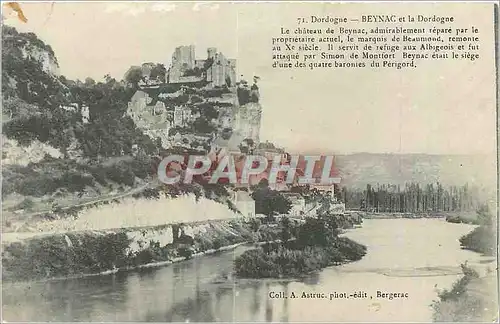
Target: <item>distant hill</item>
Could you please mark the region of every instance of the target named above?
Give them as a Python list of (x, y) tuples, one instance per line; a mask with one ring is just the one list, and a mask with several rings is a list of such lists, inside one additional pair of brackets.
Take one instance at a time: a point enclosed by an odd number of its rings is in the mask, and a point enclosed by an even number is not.
[(492, 190), (496, 188), (496, 163), (495, 156), (481, 155), (437, 155), (415, 154), (382, 154), (361, 153), (346, 155), (336, 155), (335, 164), (345, 185), (358, 188), (365, 188), (367, 184), (402, 184), (409, 182), (416, 182), (423, 184), (440, 182), (445, 186), (462, 185), (466, 183), (470, 185), (486, 188)]

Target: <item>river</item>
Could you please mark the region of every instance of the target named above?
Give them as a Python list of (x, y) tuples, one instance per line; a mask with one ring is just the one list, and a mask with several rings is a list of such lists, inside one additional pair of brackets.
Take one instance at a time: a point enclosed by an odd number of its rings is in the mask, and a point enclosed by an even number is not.
[[(348, 231), (345, 235), (368, 246), (368, 254), (360, 261), (336, 267), (327, 268), (301, 282), (269, 280), (241, 280), (218, 283), (213, 279), (231, 270), (234, 257), (243, 252), (247, 247), (240, 247), (232, 251), (198, 258), (164, 267), (110, 275), (54, 281), (21, 283), (3, 283), (3, 321), (98, 321), (102, 322), (117, 321), (195, 322), (200, 321), (288, 321), (299, 322), (304, 321), (342, 322), (431, 321), (432, 310), (429, 306), (437, 296), (437, 289), (449, 288), (460, 276), (460, 263), (478, 264), (484, 258), (476, 253), (460, 249), (458, 238), (472, 230), (474, 226), (448, 223), (441, 219), (370, 219), (364, 221), (363, 227)], [(298, 297), (302, 292), (331, 293), (354, 293), (359, 291), (368, 297), (361, 299), (313, 299), (269, 298), (270, 292), (284, 292), (288, 297), (293, 291)], [(377, 298), (377, 291), (408, 293), (408, 298), (390, 300)]]

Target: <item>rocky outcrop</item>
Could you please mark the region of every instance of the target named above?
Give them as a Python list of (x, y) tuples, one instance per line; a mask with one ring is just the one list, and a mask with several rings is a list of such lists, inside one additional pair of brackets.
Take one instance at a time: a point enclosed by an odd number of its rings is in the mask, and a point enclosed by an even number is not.
[(40, 161), (47, 155), (48, 155), (54, 158), (59, 158), (63, 156), (59, 150), (51, 146), (36, 140), (26, 147), (21, 146), (16, 140), (9, 139), (2, 135), (2, 165), (17, 165), (26, 166), (30, 163), (35, 163)]

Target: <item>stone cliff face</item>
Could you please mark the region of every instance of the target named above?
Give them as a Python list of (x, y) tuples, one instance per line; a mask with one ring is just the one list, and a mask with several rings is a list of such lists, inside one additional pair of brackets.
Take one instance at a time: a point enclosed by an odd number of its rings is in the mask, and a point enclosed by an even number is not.
[(57, 76), (59, 75), (59, 67), (56, 59), (54, 55), (45, 49), (30, 45), (27, 45), (21, 49), (23, 54), (23, 58), (31, 58), (37, 61), (41, 64), (43, 71), (52, 75)]
[[(38, 162), (47, 154), (53, 157), (60, 157), (61, 153), (58, 149), (34, 139), (23, 145), (16, 140), (5, 136), (6, 123), (13, 119), (38, 114), (40, 110), (37, 100), (44, 91), (48, 93), (61, 83), (57, 80), (59, 67), (56, 57), (51, 47), (39, 39), (32, 33), (20, 33), (14, 28), (4, 25), (2, 29), (2, 111), (4, 127), (2, 138), (2, 165), (26, 165), (31, 162)], [(19, 124), (24, 128), (27, 121)], [(19, 129), (20, 133), (24, 129)]]
[(47, 155), (48, 155), (54, 158), (61, 158), (62, 156), (61, 152), (53, 147), (50, 146), (39, 141), (33, 141), (30, 145), (26, 147), (20, 146), (16, 140), (8, 139), (2, 135), (2, 165), (17, 165), (26, 166), (30, 163), (35, 163), (40, 161)]
[(2, 45), (4, 52), (4, 56), (14, 55), (25, 59), (37, 61), (45, 72), (58, 77), (59, 71), (59, 67), (57, 59), (51, 47), (36, 37), (35, 33), (18, 33), (14, 28), (4, 25), (2, 29)]
[(262, 108), (259, 102), (250, 102), (242, 106), (236, 108), (234, 112), (234, 131), (239, 133), (243, 139), (252, 139), (256, 143), (260, 143), (260, 136), (259, 138), (261, 123)]

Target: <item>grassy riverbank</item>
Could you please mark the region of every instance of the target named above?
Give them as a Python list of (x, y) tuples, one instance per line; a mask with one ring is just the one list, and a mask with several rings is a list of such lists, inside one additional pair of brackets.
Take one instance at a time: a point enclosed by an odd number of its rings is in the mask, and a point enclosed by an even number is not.
[(498, 305), (494, 296), (496, 289), (496, 279), (493, 273), (484, 277), (480, 277), (478, 273), (473, 269), (465, 265), (462, 265), (463, 276), (459, 280), (455, 282), (450, 290), (444, 290), (438, 294), (439, 300), (434, 302), (432, 305), (434, 311), (433, 318), (434, 322), (489, 322), (498, 321)]
[(228, 221), (210, 222), (195, 225), (183, 224), (167, 225), (136, 229), (121, 229), (110, 231), (88, 231), (49, 235), (6, 244), (2, 257), (2, 279), (10, 281), (27, 280), (34, 280), (92, 275), (113, 271), (125, 270), (157, 264), (166, 264), (213, 252), (239, 243), (272, 241), (278, 239), (279, 235), (278, 229), (254, 221), (248, 222), (232, 220)]
[[(486, 274), (482, 276), (475, 270), (467, 266), (462, 264), (463, 276), (452, 286), (451, 290), (445, 290), (438, 294), (439, 300), (432, 304), (434, 311), (434, 321), (439, 322), (485, 322), (498, 321), (497, 271), (492, 270), (496, 268), (494, 264)], [(477, 219), (479, 219), (481, 225), (459, 239), (462, 248), (476, 252), (486, 256), (496, 256), (497, 253), (496, 222), (492, 214), (487, 209), (483, 208), (478, 211)]]

